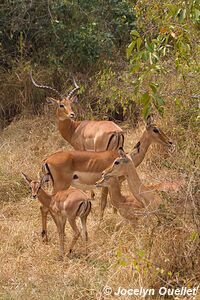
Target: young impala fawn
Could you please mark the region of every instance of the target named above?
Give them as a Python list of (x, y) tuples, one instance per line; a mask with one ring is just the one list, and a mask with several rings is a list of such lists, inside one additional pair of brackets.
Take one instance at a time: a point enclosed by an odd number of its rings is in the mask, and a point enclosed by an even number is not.
[(117, 230), (125, 221), (129, 221), (130, 222), (135, 226), (138, 220), (138, 216), (140, 212), (144, 207), (145, 206), (134, 197), (132, 196), (123, 196), (121, 192), (119, 183), (116, 177), (103, 178), (103, 177), (98, 181), (96, 182), (95, 186), (98, 187), (108, 187), (110, 195), (112, 205), (119, 213), (124, 219), (117, 224), (115, 228)]
[(42, 205), (42, 226), (43, 224), (42, 236), (46, 242), (48, 241), (47, 232), (47, 227), (46, 220), (44, 217), (43, 210), (45, 209), (49, 211), (56, 225), (58, 231), (60, 243), (60, 254), (63, 259), (64, 253), (64, 232), (67, 219), (73, 231), (73, 237), (69, 249), (69, 253), (71, 253), (73, 248), (79, 237), (80, 233), (76, 223), (76, 218), (79, 217), (81, 221), (82, 228), (87, 248), (87, 244), (88, 236), (86, 224), (87, 218), (91, 210), (91, 202), (87, 195), (82, 191), (72, 188), (58, 192), (52, 195), (46, 192), (42, 187), (43, 183), (48, 182), (49, 178), (45, 176), (39, 181), (35, 181), (31, 180), (28, 176), (22, 173), (23, 178), (28, 185), (31, 190), (32, 197), (36, 199), (36, 196)]
[(111, 166), (104, 170), (102, 174), (103, 179), (104, 178), (109, 178), (114, 176), (117, 177), (124, 176), (127, 180), (129, 188), (134, 197), (143, 204), (145, 208), (150, 209), (150, 208), (154, 208), (154, 209), (158, 207), (162, 201), (160, 197), (157, 193), (153, 192), (153, 188), (151, 186), (150, 188), (142, 184), (142, 183), (136, 171), (135, 166), (130, 156), (126, 154), (123, 150), (118, 150), (120, 157), (114, 160), (114, 161)]

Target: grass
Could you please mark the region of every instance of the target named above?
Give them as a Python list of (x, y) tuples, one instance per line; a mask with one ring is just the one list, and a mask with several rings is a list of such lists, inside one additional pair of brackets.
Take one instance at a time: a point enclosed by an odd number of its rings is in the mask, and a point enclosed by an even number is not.
[[(99, 214), (99, 192), (97, 191), (91, 214), (88, 219), (89, 245), (89, 257), (84, 256), (84, 242), (79, 240), (74, 250), (74, 256), (70, 259), (66, 256), (63, 262), (59, 261), (58, 237), (54, 223), (49, 217), (48, 226), (50, 240), (48, 245), (43, 244), (40, 236), (41, 228), (41, 219), (38, 201), (30, 199), (28, 190), (24, 184), (20, 174), (21, 170), (34, 178), (40, 169), (42, 159), (49, 154), (60, 149), (70, 148), (60, 136), (55, 125), (55, 119), (50, 114), (40, 117), (23, 117), (19, 120), (12, 123), (0, 134), (0, 180), (1, 184), (0, 193), (0, 259), (1, 263), (0, 274), (0, 300), (15, 299), (79, 299), (83, 300), (104, 299), (117, 299), (114, 295), (107, 296), (103, 295), (102, 290), (107, 284), (116, 292), (119, 286), (126, 288), (153, 288), (157, 290), (162, 286), (168, 287), (195, 286), (200, 282), (199, 227), (198, 174), (195, 166), (191, 165), (191, 153), (190, 149), (194, 142), (189, 143), (180, 153), (179, 145), (173, 154), (168, 153), (159, 146), (152, 146), (147, 156), (138, 171), (143, 181), (147, 183), (175, 180), (182, 178), (186, 181), (185, 189), (175, 192), (162, 193), (163, 201), (163, 206), (158, 216), (143, 217), (140, 221), (138, 228), (134, 229), (127, 225), (117, 232), (113, 232), (115, 225), (120, 217), (113, 214), (111, 207), (106, 210), (104, 221), (99, 229), (97, 229)], [(127, 133), (125, 150), (130, 150), (138, 140), (143, 129), (142, 125), (135, 131), (124, 123), (123, 128)], [(71, 232), (70, 227), (66, 225), (66, 241), (65, 246), (66, 252)], [(173, 139), (177, 141), (180, 137), (173, 132)], [(164, 299), (158, 294), (151, 299)], [(166, 119), (161, 128), (168, 128)], [(123, 192), (127, 194), (127, 186), (123, 185)], [(121, 299), (131, 299), (127, 295)], [(195, 298), (200, 299), (200, 295)]]

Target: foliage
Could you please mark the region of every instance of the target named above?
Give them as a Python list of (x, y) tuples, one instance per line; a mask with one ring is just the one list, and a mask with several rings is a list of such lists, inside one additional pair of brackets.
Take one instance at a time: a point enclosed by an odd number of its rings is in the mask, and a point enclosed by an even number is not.
[(131, 84), (131, 77), (129, 72), (115, 69), (112, 64), (108, 64), (104, 69), (95, 74), (91, 80), (93, 83), (85, 92), (86, 97), (88, 100), (88, 108), (92, 116), (103, 119), (116, 120), (123, 121), (127, 120), (134, 125), (137, 123), (138, 119), (139, 111), (136, 107), (133, 94), (130, 88)]
[[(134, 83), (134, 88), (138, 98), (139, 102), (143, 104), (143, 115), (146, 117), (154, 106), (158, 110), (161, 115), (164, 111), (165, 100), (160, 93), (161, 87), (158, 83), (160, 78), (166, 76), (171, 72), (175, 72), (185, 78), (192, 75), (196, 78), (200, 66), (197, 64), (199, 47), (197, 42), (200, 17), (200, 9), (198, 1), (194, 0), (184, 1), (169, 1), (159, 2), (156, 0), (150, 1), (142, 0), (137, 2), (135, 8), (137, 19), (137, 31), (132, 29), (131, 34), (132, 40), (127, 49), (127, 58), (130, 59), (131, 68), (131, 72), (136, 75)], [(196, 107), (198, 106), (196, 100)]]
[[(10, 1), (6, 0), (1, 6), (0, 17), (0, 24), (1, 28), (0, 33), (0, 60), (1, 68), (0, 79), (2, 83), (0, 95), (0, 116), (1, 122), (0, 127), (10, 123), (16, 115), (26, 110), (36, 113), (41, 112), (42, 99), (44, 99), (44, 93), (32, 88), (28, 74), (30, 69), (34, 69), (34, 77), (41, 82), (55, 86), (59, 91), (67, 88), (68, 82), (72, 77), (72, 72), (84, 89), (88, 89), (90, 82), (90, 76), (95, 79), (97, 72), (102, 72), (109, 62), (115, 62), (115, 66), (124, 67), (120, 62), (125, 60), (125, 52), (126, 46), (129, 40), (129, 32), (134, 26), (135, 18), (132, 1), (126, 0), (114, 0), (104, 1), (76, 0), (70, 1), (64, 0), (32, 1), (20, 0), (18, 1), (14, 0)], [(88, 97), (84, 93), (82, 97)], [(91, 106), (87, 101), (87, 107)], [(113, 109), (110, 107), (111, 115)], [(94, 111), (98, 110), (95, 106)]]
[(129, 1), (116, 0), (102, 1), (76, 0), (70, 1), (64, 0), (50, 1), (29, 1), (21, 0), (19, 1), (5, 1), (1, 11), (1, 28), (0, 37), (2, 41), (2, 50), (0, 57), (3, 63), (5, 69), (12, 67), (13, 61), (22, 59), (31, 60), (37, 64), (54, 64), (57, 68), (61, 67), (85, 70), (92, 66), (102, 57), (111, 59), (116, 51), (123, 48), (129, 39), (129, 30), (134, 24), (134, 15), (132, 5)]

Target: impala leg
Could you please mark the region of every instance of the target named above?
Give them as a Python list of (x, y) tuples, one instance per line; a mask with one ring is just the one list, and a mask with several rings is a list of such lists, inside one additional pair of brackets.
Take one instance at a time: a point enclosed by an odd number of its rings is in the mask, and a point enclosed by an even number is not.
[(61, 220), (56, 220), (57, 227), (59, 236), (60, 246), (60, 254), (62, 260), (64, 257), (64, 234), (65, 222), (64, 222)]
[(100, 204), (100, 223), (103, 219), (104, 213), (107, 203), (108, 189), (107, 187), (103, 187), (102, 190)]
[(47, 231), (47, 216), (49, 211), (48, 208), (43, 207), (45, 206), (40, 206), (41, 213), (42, 219), (42, 230), (41, 234), (43, 241), (43, 242), (47, 243), (48, 242)]
[(88, 251), (87, 247), (88, 237), (87, 227), (86, 224), (87, 220), (87, 216), (83, 216), (85, 217), (81, 217), (81, 224), (82, 226), (83, 234), (85, 241), (85, 253), (87, 256)]
[[(113, 213), (116, 214), (117, 214), (117, 208), (113, 206)], [(120, 176), (119, 179), (119, 186), (121, 191), (122, 185), (122, 181), (120, 181)]]
[(71, 253), (73, 248), (77, 241), (79, 237), (80, 233), (80, 232), (77, 226), (76, 221), (75, 219), (68, 219), (70, 225), (73, 231), (73, 236), (69, 249), (69, 253)]

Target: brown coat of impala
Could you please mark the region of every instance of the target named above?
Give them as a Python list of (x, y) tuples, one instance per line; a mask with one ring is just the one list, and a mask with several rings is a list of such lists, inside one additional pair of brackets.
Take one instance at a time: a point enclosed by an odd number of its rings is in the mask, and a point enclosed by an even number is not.
[(135, 165), (134, 164), (130, 156), (126, 154), (123, 150), (119, 150), (119, 154), (120, 156), (116, 159), (114, 161), (111, 165), (111, 166), (104, 170), (102, 174), (102, 178), (107, 179), (111, 177), (117, 177), (124, 176), (127, 180), (129, 188), (134, 197), (142, 204), (143, 204), (145, 208), (150, 209), (156, 209), (160, 205), (162, 201), (160, 197), (157, 193), (153, 192), (152, 187), (148, 187), (143, 184), (140, 179), (136, 171)]
[(61, 95), (57, 90), (51, 87), (44, 85), (40, 85), (35, 82), (31, 74), (31, 82), (38, 88), (47, 89), (53, 92), (57, 95), (58, 99), (51, 98), (47, 98), (48, 102), (51, 102), (57, 105), (56, 116), (59, 131), (62, 136), (66, 141), (72, 145), (75, 150), (88, 151), (96, 151), (117, 150), (123, 146), (124, 142), (124, 136), (121, 128), (112, 121), (95, 121), (91, 120), (79, 121), (72, 120), (75, 118), (75, 114), (72, 109), (72, 103), (74, 103), (76, 98), (75, 94), (80, 89), (74, 79), (75, 88), (66, 96)]
[(73, 231), (73, 237), (69, 249), (70, 254), (80, 234), (79, 230), (76, 223), (76, 218), (79, 217), (80, 218), (84, 236), (86, 243), (88, 239), (87, 227), (86, 226), (87, 218), (91, 210), (91, 202), (87, 195), (82, 191), (72, 188), (52, 194), (47, 193), (42, 187), (43, 183), (47, 180), (47, 177), (43, 177), (41, 181), (35, 181), (31, 180), (28, 176), (22, 173), (23, 178), (31, 190), (32, 197), (36, 199), (36, 196), (42, 205), (41, 214), (42, 212), (42, 236), (45, 242), (49, 241), (48, 240), (47, 233), (46, 212), (50, 212), (51, 215), (57, 227), (58, 232), (60, 241), (60, 254), (62, 258), (64, 255), (64, 232), (67, 219)]
[[(138, 220), (138, 216), (140, 212), (144, 207), (144, 205), (135, 198), (136, 197), (122, 195), (120, 188), (119, 183), (116, 177), (112, 177), (108, 178), (102, 178), (96, 183), (96, 187), (108, 187), (109, 189), (111, 201), (112, 205), (117, 209), (119, 213), (124, 219), (130, 221), (135, 226)], [(123, 220), (117, 224), (115, 228), (117, 230), (124, 222), (124, 220)]]

